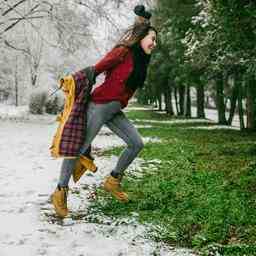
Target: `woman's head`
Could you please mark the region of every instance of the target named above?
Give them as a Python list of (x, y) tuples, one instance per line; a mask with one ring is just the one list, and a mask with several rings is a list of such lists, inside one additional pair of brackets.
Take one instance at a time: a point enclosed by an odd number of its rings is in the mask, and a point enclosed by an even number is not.
[(152, 30), (149, 30), (147, 35), (142, 39), (140, 41), (140, 45), (142, 49), (143, 49), (146, 54), (151, 54), (152, 50), (156, 47), (156, 42), (157, 32), (155, 30), (151, 29)]
[(139, 24), (136, 24), (127, 32), (125, 37), (120, 41), (119, 45), (125, 45), (130, 48), (132, 53), (133, 59), (133, 69), (126, 82), (126, 86), (131, 89), (135, 90), (140, 87), (143, 87), (147, 72), (147, 68), (151, 58), (151, 51), (155, 48), (156, 44), (156, 38), (157, 32), (155, 28), (151, 26), (147, 23), (143, 23)]
[(131, 47), (138, 45), (140, 45), (146, 54), (151, 54), (151, 51), (155, 48), (156, 44), (157, 30), (152, 26), (148, 23), (135, 23), (133, 27), (127, 30), (123, 37), (121, 39), (118, 44), (122, 44)]
[(134, 12), (137, 16), (137, 19), (134, 25), (126, 31), (123, 37), (122, 37), (117, 45), (124, 45), (130, 48), (133, 56), (133, 69), (126, 82), (126, 87), (134, 91), (138, 88), (142, 88), (144, 84), (146, 77), (148, 65), (150, 61), (151, 57), (151, 51), (155, 48), (156, 44), (157, 31), (154, 27), (150, 25), (150, 21), (151, 13), (147, 12), (142, 4), (135, 7)]

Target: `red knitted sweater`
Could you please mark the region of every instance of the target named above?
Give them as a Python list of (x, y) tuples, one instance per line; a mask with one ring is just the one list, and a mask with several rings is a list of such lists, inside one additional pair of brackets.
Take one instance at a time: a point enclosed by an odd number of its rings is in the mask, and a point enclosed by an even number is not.
[(122, 108), (126, 107), (130, 98), (134, 95), (134, 91), (126, 87), (125, 83), (133, 69), (133, 60), (132, 53), (130, 49), (124, 46), (120, 46), (113, 49), (102, 58), (94, 67), (97, 75), (105, 71), (106, 75), (103, 83), (93, 91), (92, 96), (92, 101), (100, 104), (105, 103), (116, 100), (120, 101), (122, 105)]

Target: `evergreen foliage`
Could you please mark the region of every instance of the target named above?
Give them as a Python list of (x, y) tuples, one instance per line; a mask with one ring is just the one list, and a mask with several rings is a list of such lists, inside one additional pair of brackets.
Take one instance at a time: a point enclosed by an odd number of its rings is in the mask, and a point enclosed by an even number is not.
[[(215, 103), (219, 116), (219, 123), (224, 124), (231, 123), (236, 106), (240, 117), (240, 128), (256, 129), (256, 94), (255, 90), (256, 82), (256, 66), (255, 55), (256, 27), (255, 23), (256, 9), (256, 2), (251, 0), (243, 1), (229, 0), (225, 1), (221, 0), (158, 0), (154, 15), (154, 23), (159, 28), (158, 47), (152, 59), (147, 82), (148, 89), (143, 91), (143, 102), (148, 102), (155, 95), (155, 102), (161, 103), (161, 95), (165, 97), (166, 109), (168, 113), (168, 97), (176, 100), (176, 113), (189, 117), (189, 90), (194, 87), (197, 91), (197, 100), (198, 116), (204, 116), (204, 95), (210, 96)], [(225, 110), (230, 110), (230, 116), (227, 121), (225, 115)], [(247, 123), (244, 124), (243, 117), (244, 113), (247, 117)]]

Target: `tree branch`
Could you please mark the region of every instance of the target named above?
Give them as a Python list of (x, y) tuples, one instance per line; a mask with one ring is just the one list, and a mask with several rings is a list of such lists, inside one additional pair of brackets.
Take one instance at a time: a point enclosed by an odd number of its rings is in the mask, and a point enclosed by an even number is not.
[[(20, 1), (14, 5), (12, 6), (3, 13), (2, 12), (2, 16), (4, 16), (14, 9), (19, 5), (24, 2), (28, 0), (22, 0)], [(7, 0), (3, 0), (6, 2), (7, 2)]]
[(15, 47), (15, 46), (10, 43), (6, 40), (4, 40), (4, 44), (8, 47), (13, 49), (17, 51), (20, 51), (29, 55), (31, 55), (29, 51), (25, 49)]
[[(94, 8), (92, 7), (88, 4), (80, 0), (76, 2), (78, 4), (84, 6), (90, 10), (94, 13), (95, 13), (102, 17), (106, 18), (107, 21), (111, 24), (118, 30), (119, 30), (119, 27), (110, 19), (106, 13), (107, 12), (102, 12), (102, 9), (96, 8), (96, 7)], [(106, 4), (106, 3), (107, 2), (103, 3)]]
[(15, 12), (18, 13), (21, 17), (21, 18), (15, 22), (13, 23), (5, 29), (4, 30), (4, 31), (0, 33), (1, 36), (3, 34), (12, 28), (16, 25), (22, 20), (27, 20), (27, 16), (31, 14), (34, 10), (38, 8), (38, 6), (41, 6), (38, 4), (36, 5), (32, 8), (31, 8), (27, 14), (25, 15), (21, 15), (16, 9)]
[[(26, 19), (38, 19), (48, 17), (46, 16), (34, 16), (30, 17), (26, 17)], [(21, 18), (15, 17), (17, 18), (11, 18), (8, 20), (16, 20), (23, 19), (25, 18)], [(1, 24), (1, 23), (0, 22), (0, 24)]]
[[(34, 16), (30, 17), (28, 17), (25, 19), (39, 19), (47, 17), (48, 16)], [(14, 18), (9, 18), (8, 21), (13, 21), (24, 20), (25, 18), (20, 18), (16, 17)], [(0, 22), (0, 26), (1, 25), (5, 24), (5, 22)]]
[(0, 35), (4, 34), (6, 32), (19, 23), (22, 19), (18, 20), (17, 21), (13, 23), (5, 29), (4, 30), (4, 31), (0, 33)]

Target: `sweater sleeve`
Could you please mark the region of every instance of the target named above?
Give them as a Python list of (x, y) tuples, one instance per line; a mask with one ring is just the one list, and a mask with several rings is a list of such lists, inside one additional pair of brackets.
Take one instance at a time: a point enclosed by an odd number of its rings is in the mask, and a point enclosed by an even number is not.
[(123, 46), (120, 46), (113, 49), (109, 52), (94, 66), (96, 74), (97, 75), (98, 75), (103, 72), (109, 70), (113, 68), (120, 63), (121, 63), (128, 52), (129, 51), (127, 47)]

